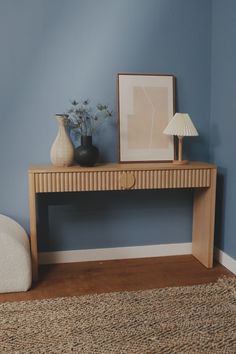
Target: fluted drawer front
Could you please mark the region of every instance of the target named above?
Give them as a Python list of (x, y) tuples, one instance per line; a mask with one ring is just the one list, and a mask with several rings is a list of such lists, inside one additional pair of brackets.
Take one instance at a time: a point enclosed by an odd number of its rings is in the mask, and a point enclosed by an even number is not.
[(94, 172), (61, 172), (39, 173), (35, 174), (35, 183), (36, 193), (57, 192), (65, 192), (88, 191), (111, 190), (119, 190), (118, 181), (118, 173), (115, 171), (96, 171)]
[(180, 169), (176, 170), (172, 169), (170, 170), (145, 170), (113, 171), (75, 172), (51, 172), (35, 173), (35, 185), (36, 193), (59, 192), (93, 191), (98, 191), (132, 189), (154, 189), (175, 188), (208, 187), (210, 186), (210, 169)]
[(135, 185), (135, 189), (156, 189), (173, 188), (210, 187), (210, 169), (188, 169), (179, 169), (177, 170), (162, 170), (140, 171), (140, 170), (135, 172), (135, 177), (136, 181)]

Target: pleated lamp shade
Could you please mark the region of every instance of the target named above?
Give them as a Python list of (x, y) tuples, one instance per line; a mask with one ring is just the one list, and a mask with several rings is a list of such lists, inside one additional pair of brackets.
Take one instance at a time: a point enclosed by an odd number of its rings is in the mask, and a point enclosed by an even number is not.
[(198, 136), (198, 133), (196, 129), (191, 120), (190, 116), (186, 113), (175, 113), (175, 114), (163, 132), (165, 134), (170, 135), (183, 136), (181, 137), (188, 136)]

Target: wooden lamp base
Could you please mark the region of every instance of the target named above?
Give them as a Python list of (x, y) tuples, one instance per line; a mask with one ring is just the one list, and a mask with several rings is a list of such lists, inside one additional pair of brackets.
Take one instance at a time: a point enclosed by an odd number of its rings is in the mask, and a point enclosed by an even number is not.
[(189, 163), (189, 161), (187, 160), (175, 160), (174, 159), (173, 164), (180, 165), (184, 165)]
[(183, 142), (183, 136), (178, 136), (178, 160), (174, 160), (173, 163), (174, 164), (179, 165), (183, 165), (188, 164), (189, 161), (187, 160), (183, 160), (182, 158)]

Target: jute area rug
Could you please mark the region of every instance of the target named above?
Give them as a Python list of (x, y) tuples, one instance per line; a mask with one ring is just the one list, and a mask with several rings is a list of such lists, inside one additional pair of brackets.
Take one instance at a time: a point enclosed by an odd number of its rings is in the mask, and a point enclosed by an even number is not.
[(37, 353), (48, 353), (113, 354), (126, 354), (136, 353), (140, 354), (167, 353), (209, 353), (216, 354), (229, 353), (236, 354), (236, 277), (222, 278), (213, 284), (150, 290), (144, 291), (113, 293), (105, 294), (10, 303), (4, 303), (0, 305), (0, 353), (16, 353), (20, 354)]

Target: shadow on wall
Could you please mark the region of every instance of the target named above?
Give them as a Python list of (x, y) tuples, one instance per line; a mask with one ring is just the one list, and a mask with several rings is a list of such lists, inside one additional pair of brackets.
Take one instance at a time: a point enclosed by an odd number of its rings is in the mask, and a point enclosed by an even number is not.
[(227, 181), (227, 169), (225, 168), (218, 168), (217, 181), (216, 205), (215, 224), (215, 244), (218, 248), (223, 249), (224, 249), (224, 241), (225, 219), (225, 200)]
[[(189, 190), (157, 190), (149, 191), (141, 190), (139, 191), (129, 191), (91, 192), (89, 194), (85, 192), (75, 193), (64, 193), (59, 195), (55, 193), (46, 194), (37, 196), (38, 216), (38, 244), (40, 252), (68, 250), (130, 246), (140, 245), (191, 242), (192, 212), (192, 192)], [(165, 217), (168, 213), (168, 219), (172, 222), (168, 222)]]

